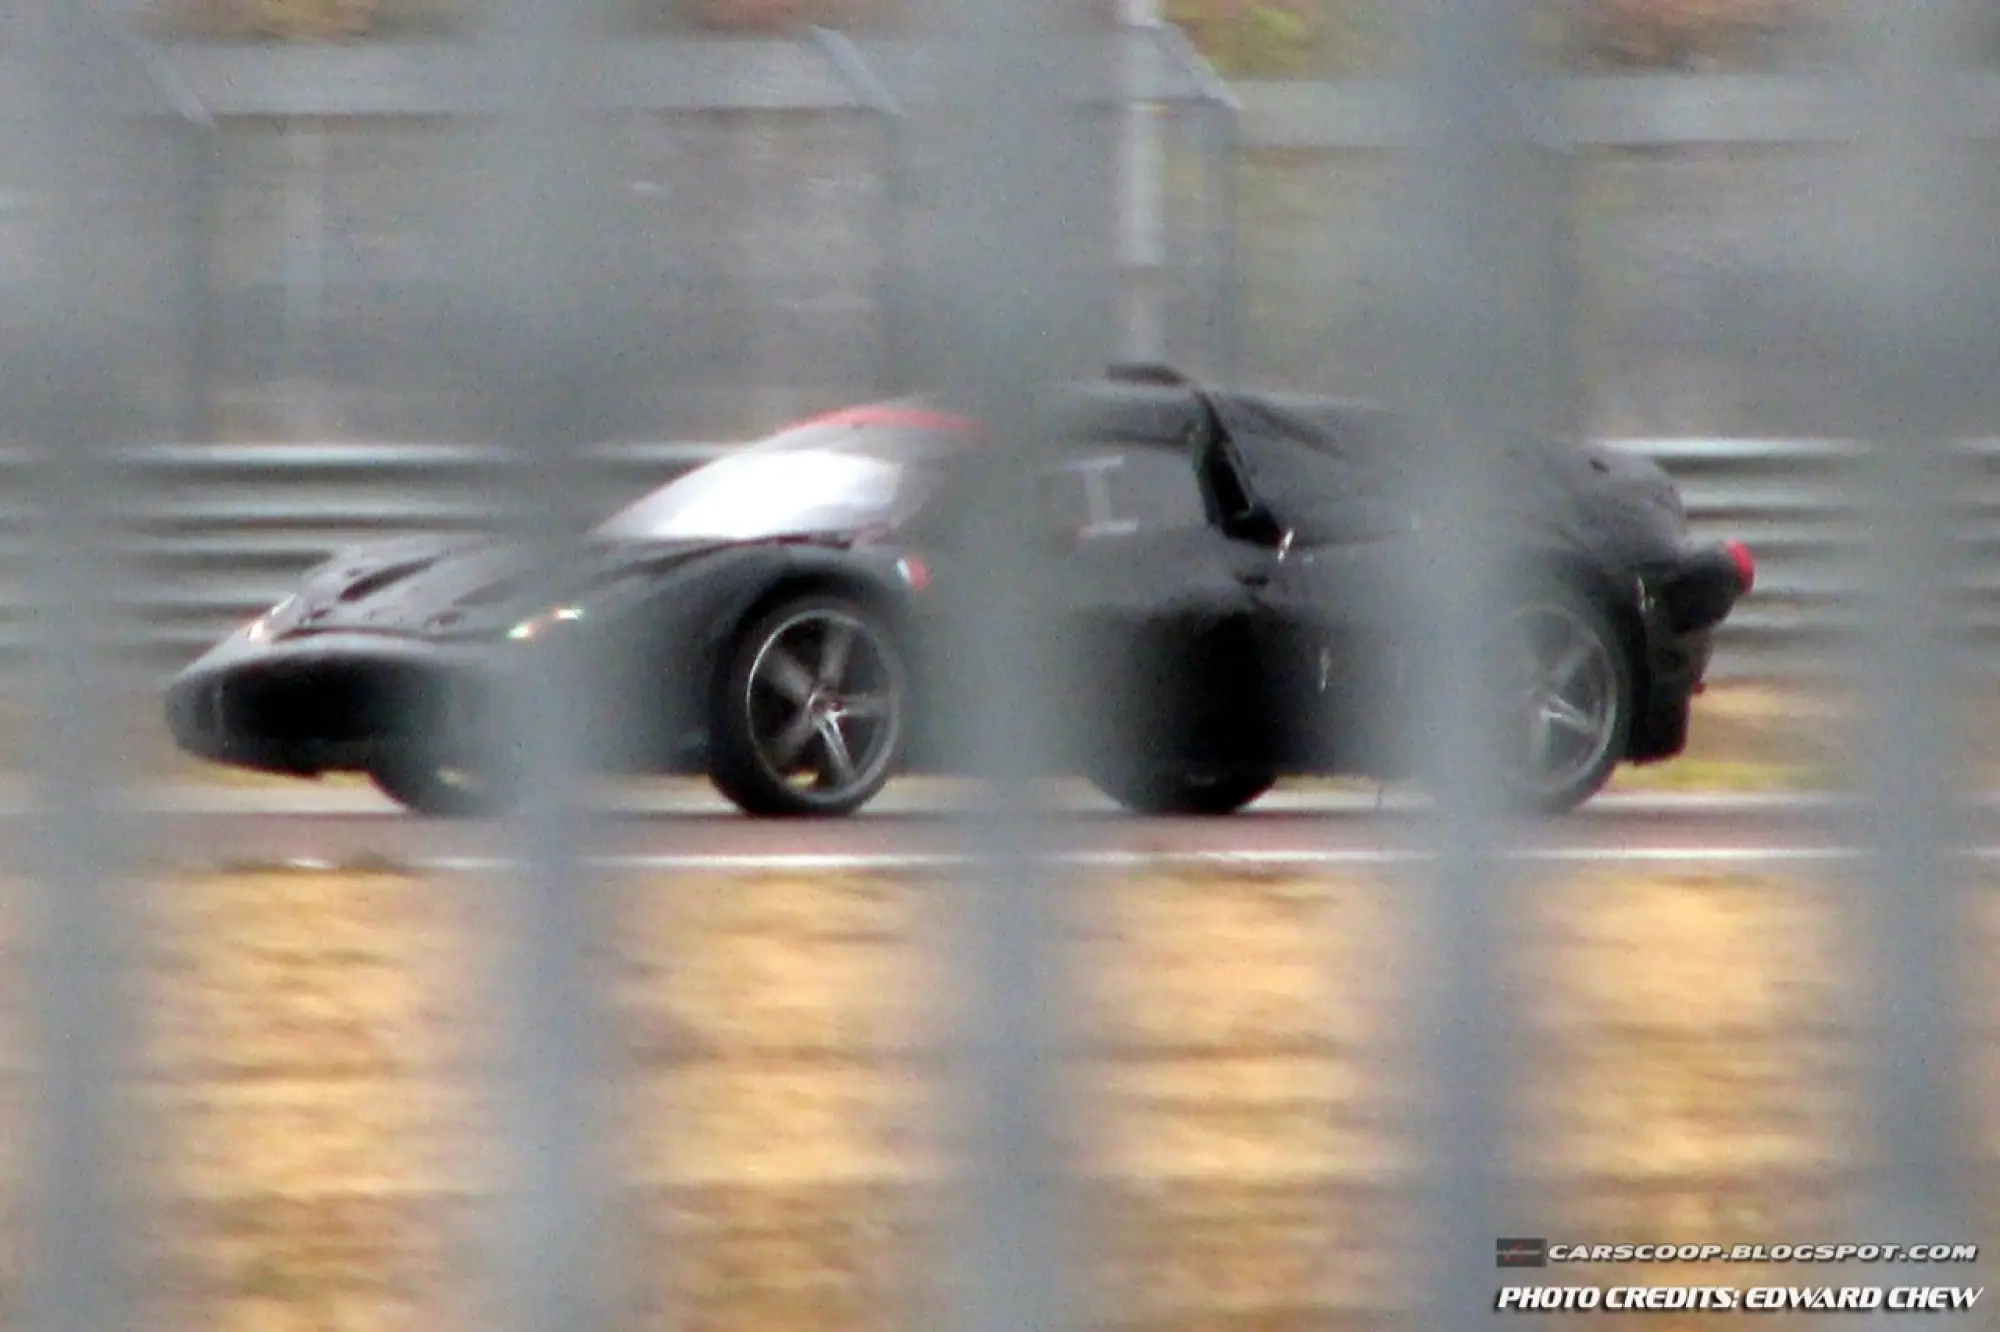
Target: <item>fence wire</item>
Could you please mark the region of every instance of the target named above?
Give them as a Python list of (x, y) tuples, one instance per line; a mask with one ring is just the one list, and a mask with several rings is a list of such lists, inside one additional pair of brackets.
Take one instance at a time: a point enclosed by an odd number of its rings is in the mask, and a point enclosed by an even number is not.
[(1856, 932), (1869, 941), (1862, 1004), (1871, 1041), (1868, 1074), (1869, 1218), (1927, 1234), (1965, 1227), (1977, 1213), (1965, 1092), (1945, 1072), (1966, 1058), (1964, 960), (1958, 941), (1967, 912), (1963, 855), (1969, 840), (1958, 798), (1967, 762), (1953, 717), (1962, 715), (1949, 590), (1959, 582), (1961, 554), (1948, 522), (1956, 470), (1947, 442), (1980, 392), (1974, 363), (1993, 348), (1993, 337), (1967, 307), (1991, 299), (1993, 269), (1980, 252), (1982, 163), (1955, 129), (1935, 89), (1963, 69), (1958, 56), (1974, 13), (1966, 5), (1853, 5), (1848, 33), (1855, 56), (1853, 91), (1865, 130), (1830, 184), (1838, 209), (1827, 285), (1859, 300), (1868, 317), (1848, 323), (1839, 339), (1858, 434), (1873, 445), (1869, 481), (1870, 624), (1862, 667), (1872, 705), (1862, 723), (1880, 853), (1852, 905)]
[[(809, 90), (711, 86), (683, 106), (636, 94), (612, 14), (562, 0), (496, 0), (462, 41), (412, 55), (385, 110), (214, 118), (149, 44), (65, 0), (20, 0), (9, 39), (11, 132), (0, 152), (0, 416), (24, 469), (19, 578), (29, 650), (14, 668), (26, 786), (14, 819), (25, 1021), (22, 1247), (0, 1314), (38, 1328), (100, 1332), (149, 1318), (158, 1105), (138, 1107), (152, 852), (201, 825), (139, 815), (149, 771), (125, 751), (121, 717), (156, 684), (131, 644), (140, 610), (181, 594), (141, 538), (172, 519), (175, 448), (245, 437), (311, 450), (337, 439), (485, 445), (451, 511), (555, 569), (632, 467), (604, 441), (745, 436), (849, 399), (921, 389), (983, 428), (958, 566), (935, 571), (954, 608), (941, 670), (975, 794), (949, 819), (882, 821), (882, 841), (957, 858), (928, 880), (940, 966), (905, 998), (940, 1015), (909, 1079), (937, 1073), (947, 1189), (892, 1189), (890, 1227), (933, 1260), (892, 1318), (981, 1332), (1147, 1324), (1114, 1304), (1091, 1211), (1111, 1188), (1089, 1145), (1107, 1094), (1086, 1075), (1093, 985), (1078, 961), (1096, 886), (1076, 855), (1094, 835), (1049, 784), (1111, 664), (1076, 650), (1054, 612), (1064, 568), (1038, 538), (1038, 484), (1058, 455), (1063, 389), (1121, 356), (1324, 388), (1365, 376), (1407, 422), (1417, 553), (1374, 569), (1406, 630), (1401, 671), (1362, 710), (1390, 718), (1434, 798), (1391, 854), (1407, 928), (1391, 1046), (1355, 1058), (1415, 1070), (1399, 1100), (1409, 1161), (1362, 1204), (1315, 1176), (1311, 1212), (1374, 1208), (1406, 1242), (1363, 1314), (1384, 1325), (1450, 1330), (1496, 1320), (1492, 1241), (1545, 1228), (1559, 1205), (1520, 1143), (1537, 978), (1515, 964), (1542, 885), (1517, 854), (1542, 835), (1509, 811), (1489, 650), (1493, 606), (1525, 602), (1530, 569), (1492, 562), (1516, 500), (1511, 431), (1585, 429), (1605, 415), (1602, 359), (1647, 353), (1592, 345), (1592, 320), (1645, 323), (1585, 270), (1597, 234), (1575, 207), (1593, 163), (1551, 130), (1561, 89), (1527, 43), (1536, 5), (1491, 0), (1409, 0), (1400, 87), (1412, 116), (1387, 153), (1326, 162), (1272, 190), (1273, 160), (1245, 155), (1235, 97), (1142, 2), (1109, 15), (1055, 0), (942, 0), (892, 57), (830, 30), (780, 45), (817, 61)], [(1840, 989), (1859, 1030), (1852, 1214), (1822, 1224), (1863, 1241), (1976, 1242), (1987, 1212), (1968, 915), (1981, 906), (1972, 872), (1960, 585), (1975, 572), (1952, 523), (1963, 436), (1980, 432), (1996, 353), (1993, 158), (1955, 120), (1947, 74), (1971, 6), (1947, 0), (1853, 0), (1837, 87), (1862, 132), (1783, 169), (1814, 185), (1799, 250), (1733, 305), (1701, 305), (1686, 327), (1719, 343), (1805, 327), (1814, 419), (1863, 448), (1864, 467), (1840, 484), (1866, 521), (1843, 555), (1864, 590), (1838, 672), (1864, 686), (1855, 735), (1867, 842), (1846, 870), (1838, 921), (1859, 959)], [(477, 1210), (469, 1324), (551, 1332), (701, 1320), (640, 1293), (694, 1249), (699, 1169), (681, 1161), (650, 1250), (625, 1227), (642, 1189), (624, 1165), (627, 975), (612, 963), (630, 921), (609, 857), (626, 833), (594, 798), (611, 751), (594, 664), (558, 641), (494, 683), (499, 711), (459, 744), (519, 785), (521, 806), (484, 830), (477, 908), (495, 931), (475, 1003), (496, 1033), (479, 1055), (479, 1172), (444, 1189)], [(1314, 1248), (1288, 1326), (1324, 1325), (1333, 1254)], [(1303, 190), (1295, 218), (1241, 254), (1244, 219), (1285, 211), (1284, 189)], [(268, 494), (237, 493), (247, 523), (282, 528)], [(213, 538), (229, 495), (192, 505)]]
[(135, 505), (122, 459), (132, 446), (184, 427), (190, 378), (177, 323), (190, 307), (175, 283), (192, 224), (178, 169), (204, 128), (146, 52), (87, 7), (32, 3), (15, 7), (7, 52), (12, 65), (4, 177), (11, 260), (5, 282), (4, 413), (9, 444), (24, 450), (34, 501), (19, 526), (20, 568), (37, 649), (14, 663), (13, 694), (21, 711), (28, 797), (12, 843), (10, 914), (23, 938), (25, 1066), (33, 1070), (15, 1106), (25, 1229), (8, 1304), (34, 1325), (83, 1329), (123, 1325), (135, 1315), (133, 1182), (147, 1161), (131, 1115), (135, 1063), (128, 965), (144, 941), (128, 909), (141, 851), (108, 718), (134, 686), (130, 657), (117, 651), (126, 588), (140, 580), (118, 562), (119, 536)]
[[(462, 367), (461, 398), (506, 452), (491, 503), (539, 567), (556, 567), (566, 535), (577, 529), (588, 460), (578, 447), (628, 382), (599, 344), (625, 327), (617, 276), (628, 269), (628, 210), (614, 200), (618, 174), (607, 149), (598, 74), (607, 45), (601, 22), (584, 5), (521, 0), (494, 7), (477, 45), (491, 56), (496, 95), (489, 117), (460, 126), (466, 162), (453, 203), (466, 253), (451, 292), (449, 334)], [(490, 1271), (494, 1322), (533, 1332), (612, 1326), (619, 1292), (605, 1289), (618, 1238), (606, 1226), (612, 1194), (603, 1129), (609, 1098), (603, 987), (594, 967), (608, 929), (604, 892), (582, 855), (589, 842), (582, 779), (591, 768), (582, 662), (559, 642), (495, 683), (500, 706), (489, 743), (519, 772), (526, 796), (509, 832), (515, 866), (500, 885), (507, 952), (492, 989), (503, 1015), (496, 1067), (501, 1134)]]
[[(1400, 351), (1400, 406), (1415, 423), (1419, 459), (1413, 472), (1427, 552), (1403, 599), (1407, 615), (1428, 631), (1415, 640), (1421, 686), (1407, 703), (1437, 804), (1426, 837), (1437, 858), (1417, 873), (1414, 948), (1436, 971), (1413, 986), (1412, 1014), (1420, 1068), (1419, 1246), (1439, 1253), (1477, 1253), (1485, 1236), (1502, 1234), (1509, 1159), (1504, 1119), (1514, 1006), (1499, 979), (1507, 872), (1494, 853), (1503, 843), (1502, 738), (1485, 722), (1500, 702), (1486, 644), (1491, 607), (1533, 601), (1523, 570), (1492, 568), (1515, 476), (1503, 467), (1506, 421), (1551, 425), (1545, 404), (1556, 394), (1545, 358), (1559, 343), (1547, 304), (1557, 289), (1533, 263), (1544, 252), (1552, 194), (1535, 190), (1531, 124), (1536, 91), (1522, 47), (1527, 7), (1476, 0), (1442, 0), (1410, 7), (1411, 88), (1424, 110), (1400, 168), (1409, 286), (1402, 302), (1408, 339)], [(1414, 1318), (1426, 1326), (1470, 1328), (1488, 1321), (1490, 1275), (1467, 1263), (1436, 1274), (1415, 1272)]]

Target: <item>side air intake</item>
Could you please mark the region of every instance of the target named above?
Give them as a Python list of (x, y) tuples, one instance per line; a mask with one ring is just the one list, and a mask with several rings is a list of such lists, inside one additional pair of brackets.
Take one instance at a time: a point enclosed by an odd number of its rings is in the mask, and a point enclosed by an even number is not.
[(1107, 378), (1114, 382), (1176, 387), (1190, 386), (1193, 381), (1173, 367), (1159, 363), (1137, 362), (1113, 363), (1107, 370)]

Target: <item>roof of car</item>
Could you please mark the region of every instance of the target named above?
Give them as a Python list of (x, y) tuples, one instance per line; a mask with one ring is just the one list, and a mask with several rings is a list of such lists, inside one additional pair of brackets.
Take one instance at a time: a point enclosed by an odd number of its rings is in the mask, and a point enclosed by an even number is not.
[(1073, 386), (1065, 396), (1060, 415), (1064, 432), (1073, 437), (1098, 440), (1113, 439), (1128, 443), (1181, 444), (1203, 420), (1203, 410), (1199, 397), (1192, 387), (1136, 384), (1113, 381), (1096, 381)]
[[(1107, 441), (1181, 447), (1202, 427), (1212, 406), (1232, 432), (1275, 431), (1326, 446), (1371, 449), (1389, 444), (1395, 425), (1390, 411), (1372, 402), (1305, 393), (1206, 388), (1170, 366), (1114, 365), (1100, 378), (1072, 382), (1059, 394), (1057, 415), (1063, 437), (1076, 441)], [(936, 395), (915, 395), (838, 410), (787, 428), (783, 435), (811, 426), (883, 427), (934, 436), (981, 433), (976, 421), (949, 410)]]

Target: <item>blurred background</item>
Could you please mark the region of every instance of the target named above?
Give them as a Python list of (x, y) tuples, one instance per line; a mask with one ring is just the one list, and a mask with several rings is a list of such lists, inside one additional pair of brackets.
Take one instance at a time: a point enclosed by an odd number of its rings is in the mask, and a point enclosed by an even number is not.
[[(274, 598), (321, 551), (357, 536), (469, 522), (461, 445), (491, 443), (492, 425), (468, 376), (454, 283), (471, 191), (456, 124), (499, 90), (475, 42), (488, 15), (470, 0), (258, 4), (190, 1), (89, 10), (119, 34), (113, 62), (143, 155), (146, 309), (157, 330), (143, 354), (152, 436), (181, 446), (157, 478), (171, 495), (149, 512), (148, 568), (173, 586), (150, 602), (143, 633), (162, 662), (183, 657)], [(1726, 630), (1721, 672), (1757, 676), (1822, 664), (1856, 577), (1840, 560), (1854, 518), (1840, 482), (1849, 384), (1837, 329), (1847, 312), (1819, 274), (1839, 245), (1820, 210), (1850, 121), (1839, 6), (1807, 0), (1551, 0), (1523, 7), (1523, 50), (1550, 83), (1532, 133), (1536, 219), (1514, 254), (1523, 288), (1554, 293), (1549, 424), (1639, 446), (1670, 462), (1705, 533), (1759, 528), (1764, 594)], [(609, 494), (825, 407), (938, 383), (937, 301), (922, 296), (941, 256), (935, 150), (924, 134), (924, 14), (901, 4), (614, 4), (588, 224), (607, 273), (593, 317), (617, 351), (598, 360), (582, 437), (631, 447)], [(1128, 79), (1142, 112), (1114, 125), (1106, 90), (1099, 217), (1067, 240), (1106, 280), (1099, 360), (1136, 353), (1219, 379), (1378, 398), (1393, 396), (1403, 308), (1396, 143), (1408, 127), (1393, 86), (1406, 69), (1407, 17), (1388, 0), (1135, 3), (1091, 20), (1137, 33)], [(1988, 631), (2000, 528), (1977, 511), (1974, 627)], [(1979, 436), (1995, 414), (1993, 376), (1971, 373), (1956, 386), (1960, 433)], [(1976, 13), (1952, 53), (1980, 67), (1999, 39)], [(1991, 153), (1968, 155), (1966, 189), (1991, 193)], [(1973, 502), (1991, 489), (1986, 454), (1975, 450)], [(32, 205), (20, 191), (8, 211), (20, 235)], [(1960, 104), (1977, 121), (1991, 100), (1970, 91)]]
[[(923, 164), (904, 129), (910, 39), (925, 16), (907, 3), (724, 3), (623, 7), (617, 182), (644, 231), (629, 274), (647, 295), (631, 358), (652, 373), (608, 426), (633, 439), (736, 439), (895, 382), (898, 308), (924, 258), (901, 243), (923, 205)], [(183, 185), (200, 214), (215, 339), (202, 387), (215, 440), (465, 439), (465, 414), (424, 370), (441, 252), (439, 185), (452, 164), (442, 118), (480, 83), (453, 52), (481, 18), (474, 0), (256, 4), (189, 1), (138, 14), (164, 64), (214, 120), (207, 163), (190, 160)], [(1574, 286), (1580, 426), (1602, 436), (1796, 438), (1830, 432), (1828, 358), (1771, 307), (1770, 294), (1802, 260), (1797, 207), (1815, 149), (1838, 131), (1793, 91), (1829, 65), (1834, 6), (1809, 0), (1552, 0), (1534, 7), (1532, 42), (1547, 66), (1587, 80), (1547, 130), (1559, 157), (1545, 186), (1566, 227), (1557, 263)], [(1167, 1), (1157, 81), (1162, 158), (1157, 198), (1169, 357), (1199, 371), (1318, 389), (1378, 394), (1387, 367), (1395, 211), (1385, 155), (1398, 130), (1378, 84), (1400, 70), (1392, 0)]]

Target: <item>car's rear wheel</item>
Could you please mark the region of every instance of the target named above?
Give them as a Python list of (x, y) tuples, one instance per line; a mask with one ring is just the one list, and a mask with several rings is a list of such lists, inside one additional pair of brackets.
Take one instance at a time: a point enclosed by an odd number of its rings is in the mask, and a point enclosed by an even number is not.
[(783, 603), (757, 619), (737, 639), (722, 670), (712, 705), (711, 778), (720, 792), (747, 813), (764, 816), (839, 816), (858, 810), (879, 792), (895, 768), (904, 738), (909, 694), (907, 669), (894, 632), (878, 611), (838, 596), (809, 595)]
[(418, 753), (382, 757), (369, 769), (369, 777), (380, 791), (412, 812), (426, 816), (458, 818), (487, 816), (503, 812), (513, 804), (514, 787), (504, 780)]
[(1260, 771), (1211, 774), (1165, 771), (1118, 772), (1104, 771), (1091, 774), (1092, 782), (1108, 797), (1132, 812), (1153, 815), (1182, 816), (1220, 816), (1234, 813), (1261, 797), (1274, 785), (1275, 776)]
[(1550, 814), (1568, 812), (1602, 790), (1626, 751), (1634, 716), (1633, 678), (1622, 638), (1601, 610), (1580, 595), (1555, 593), (1526, 602), (1499, 623), (1494, 663), (1500, 672), (1497, 756), (1506, 793), (1519, 809)]

